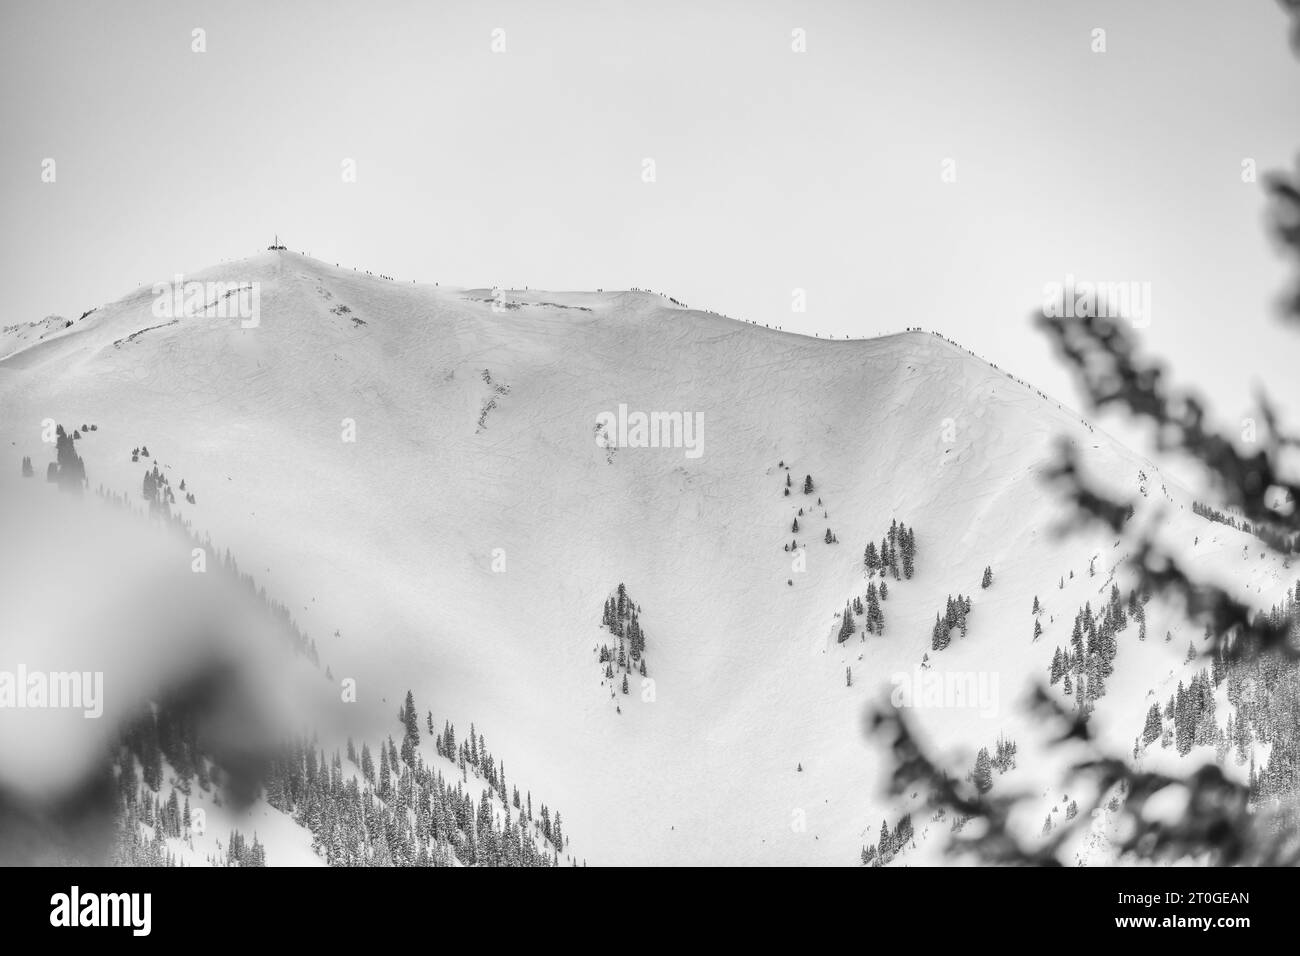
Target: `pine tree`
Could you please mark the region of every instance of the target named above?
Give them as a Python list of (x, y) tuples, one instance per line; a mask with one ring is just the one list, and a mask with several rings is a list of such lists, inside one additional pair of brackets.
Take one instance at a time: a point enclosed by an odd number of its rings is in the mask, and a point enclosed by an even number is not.
[(387, 799), (391, 788), (391, 773), (389, 765), (388, 752), (387, 748), (381, 746), (381, 751), (379, 777), (378, 792), (381, 797)]
[(938, 651), (947, 647), (950, 642), (950, 629), (945, 621), (936, 613), (936, 620), (932, 632), (932, 649)]
[[(866, 615), (866, 627), (869, 632), (877, 634), (883, 634), (884, 621), (883, 612), (878, 601), (876, 589), (872, 586), (868, 590), (868, 596)], [(885, 585), (882, 580), (882, 590)]]
[(991, 569), (991, 566), (986, 566), (983, 573), (982, 584), (981, 583), (982, 588), (986, 589), (990, 587), (992, 583), (993, 577)]
[(1159, 706), (1153, 703), (1148, 710), (1143, 731), (1142, 738), (1144, 745), (1149, 744), (1161, 736), (1163, 726)]
[(1055, 650), (1050, 667), (1050, 685), (1054, 685), (1060, 681), (1065, 673), (1065, 667), (1064, 656), (1059, 645)]
[(987, 748), (981, 748), (977, 756), (972, 776), (972, 781), (981, 795), (986, 794), (992, 787), (992, 768), (990, 756)]
[(85, 470), (83, 461), (76, 452), (73, 438), (67, 435), (62, 426), (58, 425), (56, 429), (56, 474), (55, 479), (61, 491), (81, 493), (85, 482)]
[(810, 475), (806, 475), (804, 485), (804, 494), (812, 494), (814, 489), (813, 481)]
[(409, 741), (412, 749), (418, 747), (419, 737), (418, 719), (412, 691), (408, 690), (403, 709), (403, 722), (405, 730), (405, 741)]
[(855, 629), (851, 607), (846, 603), (837, 637), (837, 643), (843, 643), (854, 633)]
[(868, 542), (864, 552), (864, 566), (869, 574), (873, 574), (879, 567), (879, 557), (874, 542)]

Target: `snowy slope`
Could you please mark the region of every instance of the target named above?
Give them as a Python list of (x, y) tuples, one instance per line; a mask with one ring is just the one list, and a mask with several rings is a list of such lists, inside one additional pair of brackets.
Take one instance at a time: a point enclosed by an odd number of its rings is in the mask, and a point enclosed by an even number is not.
[(21, 323), (0, 327), (0, 359), (38, 342), (54, 336), (73, 325), (72, 321), (56, 315), (50, 315), (39, 321), (28, 323)]
[[(961, 768), (1003, 731), (1020, 742), (1023, 768), (1032, 764), (1034, 728), (1015, 703), (1030, 681), (1044, 681), (1054, 646), (1065, 643), (1078, 605), (1104, 603), (1120, 552), (1112, 536), (1054, 536), (1062, 504), (1039, 477), (1059, 435), (1076, 444), (1089, 472), (1162, 514), (1164, 533), (1238, 581), (1266, 606), (1293, 582), (1273, 559), (1244, 561), (1240, 548), (1254, 539), (1191, 515), (1191, 500), (1153, 467), (1049, 399), (935, 335), (916, 332), (857, 342), (808, 339), (678, 307), (654, 293), (504, 293), (398, 284), (284, 252), (271, 252), (185, 278), (260, 283), (260, 325), (244, 329), (236, 317), (159, 322), (147, 287), (0, 361), (0, 446), (9, 451), (4, 495), (55, 493), (41, 481), (17, 488), (18, 459), (30, 454), (40, 476), (54, 452), (39, 439), (42, 419), (99, 425), (79, 446), (91, 484), (137, 495), (144, 466), (130, 461), (138, 444), (197, 496), (178, 510), (238, 559), (313, 637), (336, 678), (356, 677), (361, 698), (333, 716), (359, 737), (393, 733), (393, 716), (408, 686), (438, 721), (477, 722), (516, 778), (562, 810), (573, 843), (591, 863), (849, 863), (897, 808), (882, 795), (882, 751), (862, 735), (863, 711), (929, 651), (931, 624), (949, 594), (973, 594), (970, 632), (942, 653), (944, 668), (998, 675), (997, 711), (918, 710), (917, 720)], [(1122, 752), (1130, 748), (1154, 689), (1162, 700), (1192, 635), (1174, 630), (1152, 605), (1147, 644), (1124, 631), (1110, 694), (1099, 708)], [(836, 645), (837, 612), (865, 587), (861, 553), (898, 518), (917, 530), (917, 576), (890, 586), (885, 635)], [(611, 697), (595, 658), (602, 604), (621, 580), (641, 605), (653, 690)], [(600, 448), (592, 435), (599, 414), (627, 409), (702, 414), (704, 452), (694, 459), (678, 448)], [(1033, 596), (1044, 602), (1044, 637), (1031, 645)], [(791, 537), (807, 547), (807, 571), (792, 572)], [(821, 497), (821, 509), (792, 536), (791, 518)], [(995, 569), (993, 588), (979, 588), (984, 566)], [(802, 495), (803, 475), (813, 475), (815, 495)], [(796, 485), (786, 498), (784, 460)]]

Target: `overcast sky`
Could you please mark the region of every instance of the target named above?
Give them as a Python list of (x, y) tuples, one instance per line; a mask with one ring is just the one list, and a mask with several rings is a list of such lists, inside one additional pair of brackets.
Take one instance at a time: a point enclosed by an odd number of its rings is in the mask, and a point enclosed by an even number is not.
[[(873, 335), (915, 325), (938, 330), (1074, 405), (1078, 397), (1028, 318), (1049, 282), (1077, 279), (1151, 283), (1150, 345), (1231, 417), (1243, 413), (1258, 382), (1294, 411), (1300, 409), (1294, 371), (1300, 337), (1277, 322), (1275, 301), (1288, 276), (1266, 233), (1261, 188), (1242, 181), (1243, 159), (1264, 170), (1290, 167), (1300, 144), (1300, 64), (1289, 55), (1283, 14), (1272, 0), (769, 2), (178, 2), (97, 3), (6, 0), (0, 8), (2, 275), (6, 324), (80, 312), (144, 284), (257, 251), (277, 232), (292, 249), (404, 279), (559, 289), (647, 287), (731, 316), (823, 335)], [(806, 290), (807, 312), (791, 312), (793, 290)], [(45, 159), (55, 159), (55, 182), (42, 182)], [(344, 160), (355, 161), (356, 182), (344, 182)]]

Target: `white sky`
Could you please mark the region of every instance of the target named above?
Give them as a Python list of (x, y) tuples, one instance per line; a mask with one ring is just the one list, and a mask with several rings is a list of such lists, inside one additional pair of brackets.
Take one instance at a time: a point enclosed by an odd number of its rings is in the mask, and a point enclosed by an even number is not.
[[(7, 0), (0, 8), (0, 205), (4, 219), (0, 279), (7, 294), (4, 324), (79, 313), (143, 284), (261, 250), (276, 230), (292, 249), (404, 279), (559, 289), (651, 287), (698, 307), (808, 333), (870, 335), (916, 325), (939, 331), (1076, 406), (1071, 384), (1028, 319), (1047, 283), (1065, 279), (1151, 282), (1152, 318), (1146, 342), (1231, 419), (1244, 412), (1258, 382), (1291, 410), (1300, 409), (1294, 370), (1300, 338), (1277, 321), (1274, 303), (1288, 276), (1265, 231), (1262, 190), (1240, 181), (1243, 157), (1265, 170), (1290, 167), (1300, 147), (1300, 64), (1288, 52), (1283, 12), (1270, 0), (1155, 0), (1064, 4), (1029, 0), (854, 2), (161, 2), (102, 3)], [(806, 289), (807, 313), (791, 313), (793, 289)], [(40, 181), (44, 158), (57, 160), (57, 182)], [(941, 162), (956, 159), (957, 182), (941, 182)], [(1095, 27), (1106, 29), (1106, 53), (1089, 49)], [(206, 53), (191, 52), (193, 28), (206, 30)], [(791, 51), (793, 29), (806, 30), (806, 53)], [(343, 183), (343, 159), (356, 160), (357, 182)], [(657, 182), (641, 181), (645, 157), (656, 161)], [(495, 28), (505, 31), (506, 52), (491, 52)]]

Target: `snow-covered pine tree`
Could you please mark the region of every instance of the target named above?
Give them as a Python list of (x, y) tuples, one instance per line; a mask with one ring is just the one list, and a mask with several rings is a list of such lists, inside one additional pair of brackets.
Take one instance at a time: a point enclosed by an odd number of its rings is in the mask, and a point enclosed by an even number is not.
[(981, 748), (977, 755), (971, 778), (979, 794), (983, 795), (991, 790), (993, 783), (991, 758), (987, 748)]
[(1160, 737), (1163, 729), (1162, 721), (1159, 706), (1153, 703), (1148, 710), (1142, 735), (1143, 745), (1148, 745)]

